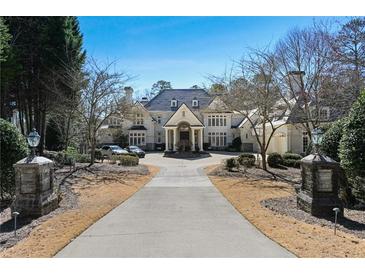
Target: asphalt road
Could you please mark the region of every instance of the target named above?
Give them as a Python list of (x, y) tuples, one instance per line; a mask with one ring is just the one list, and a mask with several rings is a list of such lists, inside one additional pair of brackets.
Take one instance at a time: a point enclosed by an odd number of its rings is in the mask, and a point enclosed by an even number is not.
[(225, 154), (212, 154), (212, 157), (196, 160), (181, 160), (165, 158), (159, 153), (152, 153), (140, 162), (160, 166), (161, 170), (148, 184), (133, 196), (90, 227), (55, 256), (58, 257), (189, 257), (294, 257), (294, 255), (265, 236), (246, 220), (221, 194), (212, 184), (203, 171), (203, 167), (211, 164), (218, 163), (223, 159), (232, 156)]

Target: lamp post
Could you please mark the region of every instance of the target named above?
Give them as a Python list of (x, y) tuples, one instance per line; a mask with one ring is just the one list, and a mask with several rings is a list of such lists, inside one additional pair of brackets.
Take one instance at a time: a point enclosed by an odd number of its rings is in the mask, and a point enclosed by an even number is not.
[(323, 131), (319, 128), (314, 128), (312, 132), (312, 142), (315, 148), (315, 154), (319, 154), (319, 145), (321, 144), (323, 135)]
[(41, 138), (39, 134), (38, 133), (34, 127), (27, 137), (27, 140), (28, 144), (31, 148), (31, 153), (30, 158), (34, 158), (35, 156), (35, 150), (38, 145), (39, 145), (40, 139)]

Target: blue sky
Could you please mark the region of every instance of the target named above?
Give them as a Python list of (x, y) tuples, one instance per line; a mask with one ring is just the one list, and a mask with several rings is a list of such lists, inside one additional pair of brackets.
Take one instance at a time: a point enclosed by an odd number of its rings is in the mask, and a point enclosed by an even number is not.
[(209, 83), (206, 78), (208, 74), (221, 75), (227, 67), (231, 66), (232, 60), (240, 58), (248, 47), (263, 47), (269, 44), (273, 44), (288, 31), (295, 27), (305, 27), (322, 18), (304, 17), (79, 17), (81, 30), (84, 35), (84, 46), (88, 54), (100, 61), (107, 60), (117, 60), (118, 69), (137, 77), (129, 83), (137, 92), (149, 88), (157, 81), (163, 79), (171, 82), (174, 88), (188, 88), (195, 84)]

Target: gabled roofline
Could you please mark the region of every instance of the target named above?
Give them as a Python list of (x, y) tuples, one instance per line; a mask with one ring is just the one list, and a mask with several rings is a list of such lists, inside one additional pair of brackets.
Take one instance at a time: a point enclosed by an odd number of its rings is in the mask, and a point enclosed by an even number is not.
[[(245, 116), (244, 118), (237, 127), (237, 128), (241, 128), (248, 120), (249, 119)], [(247, 115), (250, 119), (255, 113), (256, 115), (257, 110), (258, 109), (254, 109)]]
[(201, 126), (205, 127), (204, 126), (204, 124), (202, 122), (189, 107), (184, 103), (183, 102), (174, 113), (165, 123), (162, 127), (164, 127), (162, 128), (166, 127), (166, 125), (179, 110), (181, 107), (185, 105), (187, 108), (194, 116), (201, 124)]

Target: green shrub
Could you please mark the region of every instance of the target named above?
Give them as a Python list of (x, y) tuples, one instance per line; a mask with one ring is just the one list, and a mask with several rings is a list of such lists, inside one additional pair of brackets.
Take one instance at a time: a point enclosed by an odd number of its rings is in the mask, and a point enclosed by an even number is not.
[(234, 170), (233, 169), (233, 168), (237, 168), (239, 165), (238, 161), (236, 161), (238, 160), (234, 158), (230, 158), (226, 160), (225, 163), (226, 168), (230, 171)]
[(81, 163), (90, 163), (91, 161), (91, 155), (89, 154), (79, 154), (76, 159), (76, 162)]
[(282, 156), (283, 160), (288, 159), (297, 160), (301, 160), (302, 158), (303, 157), (299, 154), (286, 152), (286, 154), (285, 152)]
[(236, 151), (241, 151), (242, 142), (240, 137), (235, 137), (237, 138), (234, 138), (232, 142), (232, 146), (235, 150)]
[(243, 153), (238, 157), (238, 161), (240, 165), (247, 167), (251, 167), (255, 165), (255, 163), (256, 159), (254, 155), (249, 153)]
[(282, 155), (283, 161), (282, 165), (283, 165), (287, 167), (300, 168), (300, 161), (302, 158), (303, 157), (299, 154), (287, 152)]
[(283, 164), (283, 160), (282, 156), (278, 153), (274, 152), (275, 153), (271, 153), (268, 155), (267, 162), (270, 167), (276, 168)]
[(135, 153), (133, 152), (129, 152), (131, 153), (128, 153), (128, 155), (133, 157), (137, 157), (139, 156)]
[(339, 148), (340, 142), (343, 134), (344, 118), (333, 123), (331, 127), (324, 133), (322, 141), (320, 147), (321, 152), (338, 162), (340, 161), (339, 154)]
[(117, 164), (124, 166), (135, 166), (139, 164), (139, 158), (134, 156), (126, 155), (119, 155), (117, 158), (117, 159), (119, 163)]
[(21, 135), (21, 134), (15, 126), (9, 122), (3, 119), (0, 119), (0, 129), (1, 159), (0, 192), (1, 199), (5, 199), (5, 196), (13, 196), (15, 189), (15, 174), (13, 166), (16, 162), (27, 156), (28, 152), (28, 146), (25, 137)]
[(80, 154), (78, 152), (76, 148), (72, 147), (68, 147), (67, 150), (65, 150), (59, 153), (57, 157), (57, 163), (62, 166), (63, 165), (74, 165), (78, 158)]
[(288, 159), (283, 159), (283, 164), (281, 164), (287, 167), (300, 168), (300, 160), (290, 159), (290, 158)]
[(363, 91), (356, 102), (353, 105), (348, 116), (345, 120), (343, 128), (343, 135), (340, 142), (339, 154), (341, 162), (341, 165), (345, 171), (353, 194), (357, 200), (365, 204), (365, 91)]

